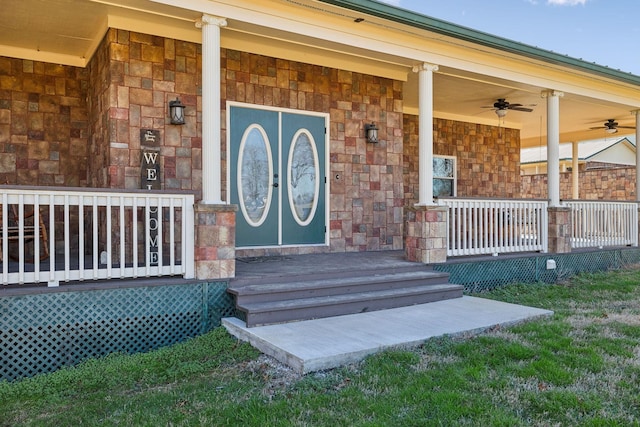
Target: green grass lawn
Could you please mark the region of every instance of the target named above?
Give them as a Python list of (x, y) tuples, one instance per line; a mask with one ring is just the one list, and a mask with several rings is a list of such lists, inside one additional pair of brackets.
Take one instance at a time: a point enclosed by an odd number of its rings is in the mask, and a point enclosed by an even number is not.
[(192, 341), (144, 354), (111, 356), (53, 373), (11, 383), (0, 383), (0, 425), (32, 425), (55, 426), (103, 425), (310, 426), (426, 426), (431, 425), (512, 426), (549, 425), (572, 426), (640, 426), (640, 269), (579, 276), (564, 284), (511, 285), (479, 296), (554, 310), (552, 317), (502, 329), (496, 329), (479, 336), (433, 339), (412, 351), (387, 351), (350, 366), (301, 376), (229, 336), (222, 327)]

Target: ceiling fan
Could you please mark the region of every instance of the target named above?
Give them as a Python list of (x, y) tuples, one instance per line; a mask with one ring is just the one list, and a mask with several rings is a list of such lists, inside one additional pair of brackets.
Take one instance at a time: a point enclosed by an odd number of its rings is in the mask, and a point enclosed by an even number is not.
[[(521, 104), (507, 102), (505, 98), (500, 98), (491, 106), (486, 106), (482, 108), (490, 108), (494, 109), (498, 117), (502, 118), (506, 116), (508, 110), (520, 111), (525, 112), (531, 112), (534, 110)], [(530, 105), (535, 107), (535, 104)]]
[(590, 130), (594, 130), (603, 129), (604, 127), (605, 132), (613, 134), (618, 132), (618, 129), (635, 129), (635, 127), (631, 126), (619, 126), (618, 122), (615, 121), (615, 119), (609, 119), (605, 122), (604, 122), (603, 126), (591, 127)]

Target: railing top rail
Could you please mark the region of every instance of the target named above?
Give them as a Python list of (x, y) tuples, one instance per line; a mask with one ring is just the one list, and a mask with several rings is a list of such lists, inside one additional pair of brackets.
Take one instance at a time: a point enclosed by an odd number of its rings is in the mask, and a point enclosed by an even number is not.
[(497, 198), (475, 197), (441, 197), (439, 198), (434, 198), (434, 201), (438, 202), (441, 201), (470, 201), (493, 202), (533, 202), (548, 203), (548, 199), (521, 198), (514, 199), (506, 198)]
[(49, 194), (54, 193), (67, 194), (71, 193), (78, 194), (85, 194), (89, 193), (94, 194), (128, 194), (140, 196), (150, 195), (156, 197), (161, 196), (174, 197), (195, 196), (196, 192), (191, 190), (177, 190), (173, 191), (161, 190), (131, 189), (94, 188), (92, 187), (70, 187), (48, 186), (32, 186), (0, 185), (0, 193), (4, 192), (11, 193), (21, 193), (28, 192)]
[(611, 200), (585, 200), (575, 199), (572, 199), (568, 200), (563, 200), (560, 202), (569, 204), (574, 203), (582, 203), (605, 204), (613, 204), (611, 203), (620, 204), (640, 204), (640, 202), (636, 201)]

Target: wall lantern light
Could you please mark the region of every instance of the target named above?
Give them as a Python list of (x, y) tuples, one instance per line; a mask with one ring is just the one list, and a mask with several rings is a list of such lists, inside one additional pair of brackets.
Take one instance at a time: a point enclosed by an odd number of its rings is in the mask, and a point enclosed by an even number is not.
[(371, 124), (365, 124), (365, 131), (367, 142), (372, 143), (378, 143), (378, 129), (375, 124), (375, 123), (372, 122)]
[(180, 101), (178, 97), (174, 100), (169, 102), (169, 112), (171, 124), (177, 125), (181, 125), (185, 124), (185, 120), (184, 113), (185, 106)]

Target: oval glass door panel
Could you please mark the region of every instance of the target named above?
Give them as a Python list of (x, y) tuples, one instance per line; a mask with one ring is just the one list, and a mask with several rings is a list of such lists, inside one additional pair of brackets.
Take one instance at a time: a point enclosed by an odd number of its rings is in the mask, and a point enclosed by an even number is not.
[(255, 227), (260, 226), (265, 220), (269, 211), (272, 195), (272, 188), (273, 166), (270, 146), (266, 133), (260, 125), (252, 125), (245, 130), (239, 149), (237, 170), (238, 194), (242, 213), (247, 223)]
[(313, 219), (318, 204), (319, 188), (319, 167), (318, 154), (315, 142), (311, 134), (306, 129), (301, 129), (294, 136), (289, 153), (288, 170), (288, 196), (291, 209), (294, 219), (302, 226), (309, 224)]

